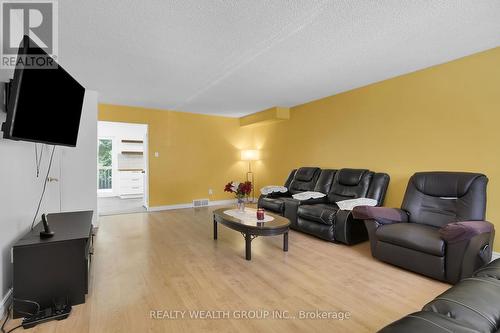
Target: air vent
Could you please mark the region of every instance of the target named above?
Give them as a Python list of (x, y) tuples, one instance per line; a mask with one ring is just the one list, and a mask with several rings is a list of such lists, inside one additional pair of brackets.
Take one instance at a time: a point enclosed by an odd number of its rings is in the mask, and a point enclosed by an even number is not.
[(196, 207), (203, 207), (208, 206), (209, 202), (209, 199), (196, 199), (198, 200), (193, 200), (193, 206)]

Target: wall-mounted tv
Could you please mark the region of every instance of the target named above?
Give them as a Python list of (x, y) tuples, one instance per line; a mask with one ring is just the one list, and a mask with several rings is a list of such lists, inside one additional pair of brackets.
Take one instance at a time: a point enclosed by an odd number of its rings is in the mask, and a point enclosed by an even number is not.
[(50, 57), (47, 53), (35, 44), (28, 36), (24, 36), (20, 45), (13, 79), (9, 85), (7, 100), (7, 118), (2, 127), (3, 137), (9, 139), (76, 147), (83, 102), (86, 89), (51, 58), (52, 66), (39, 69), (35, 66), (28, 66), (20, 60), (41, 57)]

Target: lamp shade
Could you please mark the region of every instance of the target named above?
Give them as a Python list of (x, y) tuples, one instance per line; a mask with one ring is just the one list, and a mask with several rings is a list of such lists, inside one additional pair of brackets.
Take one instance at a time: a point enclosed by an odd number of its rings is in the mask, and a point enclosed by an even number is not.
[(241, 153), (241, 160), (246, 161), (254, 161), (259, 160), (259, 151), (257, 150), (242, 150)]

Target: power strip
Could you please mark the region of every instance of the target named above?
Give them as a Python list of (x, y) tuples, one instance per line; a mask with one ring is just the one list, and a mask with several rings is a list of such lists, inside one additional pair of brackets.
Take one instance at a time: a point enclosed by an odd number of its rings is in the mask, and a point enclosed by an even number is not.
[(22, 322), (22, 326), (25, 330), (36, 326), (39, 324), (54, 320), (62, 320), (68, 318), (71, 312), (72, 308), (70, 304), (59, 309), (49, 308), (42, 310), (37, 314), (33, 316), (25, 318)]

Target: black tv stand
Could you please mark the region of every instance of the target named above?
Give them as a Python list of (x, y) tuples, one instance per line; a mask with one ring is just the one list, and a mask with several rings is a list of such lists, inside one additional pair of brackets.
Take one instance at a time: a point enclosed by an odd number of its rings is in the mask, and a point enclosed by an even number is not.
[[(68, 306), (84, 303), (89, 287), (89, 276), (91, 264), (92, 244), (92, 211), (49, 214), (47, 217), (50, 222), (51, 230), (55, 232), (52, 238), (40, 238), (40, 231), (44, 230), (43, 223), (39, 223), (13, 246), (13, 298), (19, 300), (26, 300), (38, 303), (42, 312), (53, 308), (55, 299), (65, 299)], [(33, 313), (33, 304), (15, 301), (13, 305), (13, 314), (14, 318), (24, 317), (26, 313)], [(51, 314), (41, 314), (44, 318), (53, 316), (55, 312)]]

